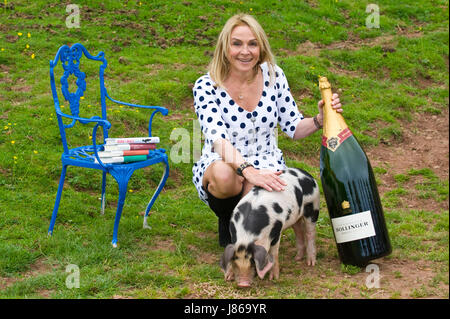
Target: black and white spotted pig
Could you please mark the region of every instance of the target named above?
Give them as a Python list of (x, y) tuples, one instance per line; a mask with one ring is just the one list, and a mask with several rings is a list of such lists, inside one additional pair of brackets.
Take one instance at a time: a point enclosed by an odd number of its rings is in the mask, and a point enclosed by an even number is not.
[(296, 236), (297, 255), (295, 260), (302, 260), (306, 249), (306, 259), (307, 265), (314, 266), (316, 261), (315, 234), (315, 224), (318, 218), (319, 210), (319, 191), (318, 184), (312, 176), (303, 170), (288, 167), (280, 176), (287, 184), (284, 191), (279, 192), (275, 191), (270, 192), (260, 187), (255, 187), (242, 198), (234, 210), (230, 221), (231, 243), (226, 247), (220, 262), (221, 267), (225, 274), (225, 280), (232, 280), (234, 276), (239, 287), (249, 287), (256, 272), (262, 280), (270, 269), (270, 279), (279, 279), (279, 269), (278, 254), (281, 232), (285, 229), (292, 226)]

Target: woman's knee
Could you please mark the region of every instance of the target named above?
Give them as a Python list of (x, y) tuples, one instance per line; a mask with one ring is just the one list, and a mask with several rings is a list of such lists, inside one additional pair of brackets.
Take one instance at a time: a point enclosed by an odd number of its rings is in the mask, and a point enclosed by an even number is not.
[(209, 167), (208, 170), (211, 169), (208, 175), (208, 182), (209, 186), (208, 190), (217, 198), (225, 198), (237, 195), (241, 192), (243, 184), (243, 178), (236, 174), (231, 166), (222, 161), (217, 161), (212, 164), (213, 166)]

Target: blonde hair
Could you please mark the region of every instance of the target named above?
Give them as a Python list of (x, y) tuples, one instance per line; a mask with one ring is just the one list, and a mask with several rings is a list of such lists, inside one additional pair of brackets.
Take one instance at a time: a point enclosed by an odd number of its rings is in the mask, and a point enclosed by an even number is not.
[(230, 63), (228, 59), (228, 50), (231, 40), (231, 34), (235, 27), (244, 25), (248, 26), (255, 36), (260, 48), (260, 54), (259, 59), (255, 67), (256, 71), (262, 63), (267, 62), (270, 76), (270, 83), (274, 78), (275, 71), (274, 70), (275, 60), (270, 48), (270, 46), (266, 35), (263, 29), (256, 19), (249, 15), (241, 13), (233, 16), (226, 22), (218, 38), (213, 57), (208, 67), (208, 70), (211, 78), (219, 87), (223, 87), (223, 84), (227, 77), (230, 69)]

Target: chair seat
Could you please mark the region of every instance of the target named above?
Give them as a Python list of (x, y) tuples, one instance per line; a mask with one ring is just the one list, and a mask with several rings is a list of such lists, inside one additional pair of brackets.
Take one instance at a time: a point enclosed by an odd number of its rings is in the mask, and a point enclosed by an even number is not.
[[(94, 147), (93, 145), (88, 145), (69, 149), (69, 154), (63, 153), (61, 158), (64, 164), (82, 167), (92, 168), (96, 169), (105, 170), (101, 164), (95, 162)], [(147, 160), (143, 161), (132, 162), (124, 163), (114, 163), (102, 164), (107, 168), (119, 166), (132, 166), (136, 169), (149, 166), (163, 161), (167, 158), (166, 149), (158, 149), (150, 150), (147, 156)], [(102, 151), (104, 149), (103, 145), (97, 145), (97, 152)]]

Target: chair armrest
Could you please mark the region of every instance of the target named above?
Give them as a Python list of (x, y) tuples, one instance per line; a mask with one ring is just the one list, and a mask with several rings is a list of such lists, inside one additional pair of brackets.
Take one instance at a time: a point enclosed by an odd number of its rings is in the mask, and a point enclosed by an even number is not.
[(151, 131), (153, 116), (158, 112), (159, 112), (164, 116), (168, 115), (169, 111), (167, 108), (159, 106), (150, 106), (134, 104), (119, 101), (111, 98), (108, 94), (106, 88), (105, 90), (105, 94), (107, 98), (113, 102), (124, 105), (142, 108), (149, 109), (153, 109), (153, 111), (150, 117), (148, 129), (149, 134), (147, 135), (152, 136), (152, 129)]
[(104, 126), (107, 130), (111, 127), (111, 123), (108, 121), (98, 116), (94, 116), (90, 118), (84, 118), (70, 115), (63, 113), (59, 110), (57, 108), (56, 113), (59, 115), (63, 117), (68, 118), (73, 120), (71, 124), (63, 126), (67, 128), (73, 127), (73, 126), (77, 120), (82, 124), (86, 124), (92, 122), (98, 123), (100, 126)]
[(96, 135), (98, 127), (102, 123), (98, 123), (94, 126), (93, 131), (92, 138), (94, 153), (94, 155), (101, 167), (102, 166), (105, 170), (107, 169), (104, 163), (103, 163), (98, 155), (96, 140)]
[(149, 106), (136, 104), (128, 103), (116, 100), (110, 97), (105, 88), (106, 97), (113, 102), (117, 103), (118, 104), (130, 106), (135, 107), (150, 109), (154, 109), (159, 111), (160, 112), (165, 116), (169, 113), (168, 109), (160, 106)]

